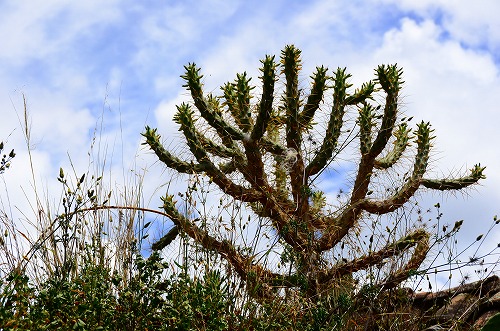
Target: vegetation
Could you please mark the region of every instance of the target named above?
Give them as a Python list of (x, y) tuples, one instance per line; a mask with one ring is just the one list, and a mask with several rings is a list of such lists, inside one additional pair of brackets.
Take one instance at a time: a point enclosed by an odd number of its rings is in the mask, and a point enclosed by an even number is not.
[[(23, 232), (4, 212), (1, 217), (3, 237), (0, 275), (6, 278), (0, 285), (0, 330), (342, 330), (420, 330), (428, 326), (428, 319), (415, 311), (409, 293), (421, 288), (429, 273), (443, 270), (428, 258), (449, 253), (449, 270), (477, 264), (486, 273), (477, 250), (472, 258), (461, 263), (463, 252), (453, 252), (449, 247), (462, 223), (443, 224), (439, 204), (424, 212), (414, 197), (419, 188), (444, 191), (464, 189), (484, 178), (482, 166), (476, 164), (467, 176), (434, 180), (426, 177), (433, 136), (429, 123), (421, 122), (412, 131), (409, 118), (401, 118), (402, 70), (395, 65), (380, 65), (375, 71), (375, 79), (352, 91), (346, 69), (338, 68), (330, 78), (327, 67), (316, 67), (309, 91), (302, 88), (300, 50), (288, 45), (282, 52), (279, 64), (272, 55), (262, 60), (260, 98), (252, 103), (254, 87), (246, 73), (238, 74), (235, 82), (222, 85), (222, 96), (204, 95), (200, 70), (195, 64), (187, 64), (184, 80), (194, 102), (179, 104), (174, 120), (179, 125), (190, 154), (182, 159), (165, 150), (156, 129), (145, 127), (144, 140), (164, 165), (187, 178), (188, 190), (163, 197), (163, 212), (142, 207), (142, 179), (120, 193), (104, 187), (103, 169), (68, 175), (61, 169), (58, 178), (64, 192), (59, 210), (55, 212), (39, 203), (34, 238)], [(145, 246), (155, 221), (173, 223), (172, 229), (151, 244), (152, 254), (146, 258)], [(335, 176), (335, 171), (346, 176), (337, 195), (322, 191), (321, 186)], [(2, 158), (0, 173), (8, 169), (15, 155), (14, 151)], [(426, 214), (436, 211), (436, 222), (428, 224)], [(454, 320), (451, 329), (463, 329), (465, 324)], [(29, 146), (29, 130), (25, 130)]]

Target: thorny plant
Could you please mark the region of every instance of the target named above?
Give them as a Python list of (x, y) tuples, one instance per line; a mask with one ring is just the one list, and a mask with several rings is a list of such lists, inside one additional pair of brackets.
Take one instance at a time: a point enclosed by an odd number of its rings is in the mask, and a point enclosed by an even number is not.
[[(326, 295), (342, 280), (360, 272), (384, 265), (387, 261), (399, 257), (400, 265), (389, 270), (375, 285), (382, 289), (392, 289), (418, 271), (429, 251), (430, 235), (424, 227), (414, 227), (403, 233), (397, 229), (377, 247), (371, 245), (367, 253), (355, 256), (344, 256), (336, 262), (326, 259), (329, 253), (343, 247), (371, 215), (387, 215), (407, 206), (420, 187), (441, 191), (462, 189), (482, 179), (484, 167), (477, 165), (472, 168), (469, 175), (457, 178), (433, 179), (425, 177), (433, 138), (430, 123), (421, 122), (413, 132), (408, 119), (398, 120), (403, 71), (395, 65), (380, 65), (375, 71), (375, 78), (352, 92), (347, 69), (338, 68), (330, 78), (327, 67), (316, 67), (309, 94), (305, 97), (298, 80), (301, 67), (300, 50), (293, 46), (285, 46), (278, 65), (273, 56), (266, 56), (261, 67), (262, 94), (257, 103), (251, 103), (253, 86), (245, 73), (237, 75), (236, 81), (222, 86), (223, 96), (204, 95), (201, 71), (195, 64), (185, 65), (185, 86), (191, 94), (193, 104), (181, 103), (173, 120), (178, 124), (193, 158), (184, 161), (164, 148), (157, 130), (147, 127), (143, 134), (147, 144), (167, 167), (179, 173), (204, 176), (223, 193), (246, 206), (251, 219), (266, 219), (279, 244), (291, 257), (289, 273), (273, 272), (228, 238), (220, 238), (199, 224), (211, 221), (204, 215), (192, 217), (181, 212), (173, 195), (167, 194), (163, 199), (163, 208), (175, 227), (152, 247), (157, 250), (166, 247), (179, 229), (202, 247), (223, 257), (246, 284), (247, 292), (257, 300), (274, 301), (280, 294), (279, 288), (293, 289), (306, 298), (317, 298)], [(356, 172), (345, 203), (339, 206), (329, 205), (323, 192), (318, 189), (315, 181), (334, 161), (343, 148), (354, 145), (356, 140), (359, 155)], [(382, 189), (378, 178), (396, 172), (408, 148), (413, 142), (416, 146), (413, 165), (390, 190)], [(332, 96), (328, 120), (319, 146), (307, 143), (304, 138), (322, 123), (316, 123), (330, 92)], [(280, 74), (285, 76), (285, 86), (281, 99), (276, 97), (275, 88)], [(347, 114), (354, 110), (357, 114), (355, 125), (348, 128)], [(382, 97), (383, 105), (373, 102)]]

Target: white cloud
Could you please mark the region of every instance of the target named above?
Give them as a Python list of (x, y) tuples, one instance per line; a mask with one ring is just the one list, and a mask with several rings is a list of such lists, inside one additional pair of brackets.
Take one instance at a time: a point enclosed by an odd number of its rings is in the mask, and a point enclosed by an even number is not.
[(451, 1), (441, 0), (404, 0), (400, 1), (388, 0), (383, 0), (382, 3), (392, 3), (404, 10), (413, 12), (423, 17), (432, 17), (440, 20), (450, 37), (459, 41), (470, 47), (477, 47), (486, 48), (493, 52), (500, 50), (500, 22), (497, 14), (500, 10), (500, 2), (493, 0), (483, 0), (472, 3), (466, 0)]
[(95, 28), (97, 24), (110, 23), (120, 18), (120, 12), (117, 7), (117, 1), (102, 2), (98, 1), (88, 1), (77, 3), (70, 3), (59, 0), (33, 1), (29, 3), (13, 1), (8, 1), (3, 4), (2, 9), (4, 19), (0, 23), (0, 36), (2, 36), (2, 51), (0, 51), (0, 58), (8, 60), (13, 64), (20, 64), (27, 60), (47, 56), (66, 48), (80, 35), (89, 33), (89, 29)]

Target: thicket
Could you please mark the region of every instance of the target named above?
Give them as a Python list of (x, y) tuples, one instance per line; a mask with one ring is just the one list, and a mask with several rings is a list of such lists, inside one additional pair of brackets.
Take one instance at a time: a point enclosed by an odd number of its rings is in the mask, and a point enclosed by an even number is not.
[[(143, 208), (140, 182), (113, 196), (103, 184), (103, 169), (81, 175), (60, 172), (58, 178), (64, 193), (58, 212), (53, 212), (38, 200), (40, 213), (34, 223), (36, 238), (22, 232), (6, 212), (2, 212), (2, 276), (6, 276), (0, 287), (0, 328), (7, 330), (276, 330), (419, 330), (426, 326), (423, 318), (412, 313), (408, 289), (421, 290), (429, 281), (429, 274), (447, 269), (433, 263), (438, 255), (448, 255), (448, 270), (477, 265), (482, 276), (496, 270), (481, 265), (482, 255), (463, 260), (464, 251), (456, 252), (451, 248), (463, 221), (444, 224), (438, 203), (426, 212), (414, 197), (418, 190), (461, 190), (483, 179), (484, 166), (475, 165), (467, 175), (455, 178), (433, 179), (426, 177), (434, 134), (429, 123), (421, 122), (411, 129), (411, 117), (401, 117), (402, 69), (393, 64), (376, 67), (374, 79), (353, 90), (345, 67), (331, 72), (324, 66), (317, 67), (306, 90), (302, 80), (300, 50), (287, 45), (277, 63), (273, 55), (261, 60), (261, 87), (252, 86), (246, 73), (238, 74), (235, 81), (221, 86), (222, 95), (204, 94), (200, 69), (194, 64), (187, 65), (183, 77), (193, 102), (179, 105), (174, 119), (185, 139), (187, 148), (181, 159), (164, 148), (157, 130), (146, 126), (145, 143), (166, 167), (183, 176), (188, 183), (186, 192), (168, 192), (163, 198), (163, 211)], [(152, 243), (147, 258), (146, 245), (158, 222), (173, 222), (171, 229)], [(322, 186), (338, 174), (345, 175), (337, 195), (322, 190)], [(6, 171), (16, 153), (3, 156), (0, 172)], [(255, 89), (261, 91), (257, 101), (253, 102)], [(474, 244), (481, 244), (485, 237), (481, 235)], [(451, 328), (463, 327), (458, 320)]]

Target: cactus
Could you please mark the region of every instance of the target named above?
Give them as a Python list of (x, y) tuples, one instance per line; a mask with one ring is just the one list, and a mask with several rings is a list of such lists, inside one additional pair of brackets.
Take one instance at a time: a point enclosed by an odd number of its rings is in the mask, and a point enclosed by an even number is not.
[[(266, 56), (262, 61), (261, 73), (262, 93), (257, 103), (251, 103), (253, 87), (245, 73), (237, 75), (236, 81), (222, 86), (223, 96), (204, 95), (201, 71), (194, 63), (186, 65), (183, 78), (193, 100), (193, 104), (181, 103), (173, 120), (178, 124), (194, 160), (185, 161), (173, 155), (162, 146), (157, 130), (146, 126), (144, 134), (146, 143), (166, 166), (180, 173), (204, 175), (217, 185), (223, 193), (247, 205), (255, 216), (269, 218), (281, 243), (297, 257), (294, 272), (286, 274), (276, 273), (255, 262), (232, 242), (218, 239), (179, 211), (171, 194), (163, 198), (163, 207), (175, 226), (168, 234), (153, 245), (154, 250), (162, 249), (173, 240), (179, 229), (204, 248), (216, 252), (231, 264), (255, 298), (274, 298), (272, 288), (276, 286), (298, 289), (307, 297), (317, 296), (322, 291), (331, 287), (335, 280), (384, 263), (386, 259), (408, 254), (407, 262), (400, 269), (392, 271), (377, 285), (384, 289), (393, 288), (405, 280), (420, 267), (428, 252), (430, 235), (425, 229), (417, 228), (379, 249), (349, 260), (343, 259), (334, 264), (322, 264), (324, 254), (334, 248), (369, 214), (381, 215), (390, 213), (404, 206), (420, 187), (436, 190), (460, 190), (484, 178), (482, 166), (476, 165), (469, 175), (460, 178), (430, 179), (425, 177), (434, 133), (429, 123), (421, 122), (413, 134), (406, 120), (398, 122), (399, 101), (402, 84), (402, 70), (396, 65), (381, 65), (375, 70), (376, 78), (353, 91), (345, 68), (339, 68), (329, 77), (327, 67), (319, 66), (313, 74), (310, 91), (306, 98), (299, 84), (299, 73), (301, 69), (301, 51), (291, 44), (282, 50), (280, 63), (275, 62), (275, 56)], [(314, 186), (314, 180), (334, 159), (341, 148), (339, 141), (347, 121), (344, 116), (349, 109), (358, 109), (357, 128), (350, 128), (358, 134), (360, 158), (348, 202), (333, 213), (325, 213), (325, 196)], [(376, 175), (394, 168), (412, 142), (416, 144), (413, 169), (406, 181), (390, 195), (381, 199), (371, 198), (371, 191), (378, 189), (370, 182)], [(315, 114), (324, 108), (323, 103), (327, 93), (334, 93), (329, 116), (321, 145), (309, 148), (303, 137), (315, 127)], [(284, 89), (281, 98), (277, 99), (275, 89), (279, 76), (284, 76)], [(374, 100), (375, 93), (385, 95), (385, 104), (377, 106)], [(209, 125), (211, 130), (196, 128), (199, 120)]]

